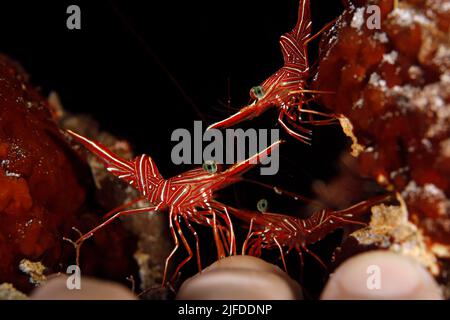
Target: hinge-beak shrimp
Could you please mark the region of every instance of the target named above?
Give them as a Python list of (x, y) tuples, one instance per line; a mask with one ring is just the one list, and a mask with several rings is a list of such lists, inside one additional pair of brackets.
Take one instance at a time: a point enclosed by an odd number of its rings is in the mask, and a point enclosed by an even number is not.
[[(307, 102), (304, 96), (305, 93), (331, 93), (309, 90), (305, 90), (306, 82), (310, 76), (310, 71), (308, 57), (307, 44), (329, 27), (331, 23), (327, 24), (317, 35), (311, 36), (312, 25), (309, 0), (300, 0), (297, 23), (293, 30), (281, 36), (280, 44), (284, 60), (284, 66), (266, 80), (260, 85), (251, 89), (250, 94), (253, 102), (228, 118), (211, 125), (208, 129), (215, 128), (226, 128), (237, 124), (243, 121), (252, 119), (258, 116), (273, 107), (277, 107), (279, 110), (278, 122), (287, 133), (293, 137), (305, 143), (309, 144), (311, 139), (311, 130), (305, 128), (301, 126), (302, 123), (321, 124), (329, 124), (335, 122), (334, 116), (325, 114), (320, 112), (303, 108), (303, 104)], [(315, 121), (311, 119), (307, 121), (301, 119), (301, 113), (315, 114), (327, 117), (329, 119)], [(295, 129), (291, 129), (287, 124), (285, 120)]]
[(293, 250), (297, 251), (302, 267), (303, 265), (303, 252), (307, 253), (317, 260), (322, 267), (326, 270), (327, 268), (324, 262), (313, 252), (308, 249), (308, 245), (316, 243), (332, 232), (347, 225), (367, 225), (360, 219), (373, 206), (390, 198), (390, 194), (364, 201), (344, 210), (336, 211), (326, 209), (317, 211), (306, 219), (280, 214), (269, 213), (229, 208), (231, 214), (243, 221), (249, 224), (249, 231), (242, 248), (242, 254), (246, 254), (259, 257), (264, 249), (276, 249), (280, 251), (281, 257), (285, 270), (287, 270), (285, 255)]
[[(163, 286), (165, 284), (169, 262), (179, 247), (181, 242), (189, 254), (177, 267), (171, 281), (175, 278), (181, 269), (193, 256), (193, 251), (183, 233), (180, 223), (184, 222), (195, 238), (196, 246), (197, 264), (200, 272), (202, 269), (199, 248), (199, 238), (191, 223), (212, 227), (219, 259), (225, 257), (226, 250), (230, 256), (236, 253), (236, 244), (233, 226), (228, 211), (228, 207), (214, 200), (215, 192), (241, 180), (241, 175), (255, 166), (261, 158), (268, 156), (282, 141), (277, 141), (264, 150), (241, 162), (233, 165), (222, 172), (218, 172), (215, 163), (205, 163), (204, 167), (191, 170), (174, 177), (167, 179), (163, 178), (151, 157), (147, 155), (138, 156), (132, 161), (124, 159), (111, 152), (104, 146), (71, 131), (67, 131), (71, 136), (99, 158), (103, 164), (110, 173), (134, 187), (141, 193), (142, 198), (130, 202), (106, 215), (107, 220), (82, 236), (75, 243), (77, 250), (77, 261), (80, 245), (87, 239), (93, 236), (95, 232), (104, 227), (119, 217), (142, 213), (148, 213), (159, 212), (166, 209), (169, 211), (169, 223), (171, 235), (175, 243), (175, 247), (166, 259), (163, 280)], [(153, 205), (143, 208), (123, 210), (142, 199), (146, 200)]]

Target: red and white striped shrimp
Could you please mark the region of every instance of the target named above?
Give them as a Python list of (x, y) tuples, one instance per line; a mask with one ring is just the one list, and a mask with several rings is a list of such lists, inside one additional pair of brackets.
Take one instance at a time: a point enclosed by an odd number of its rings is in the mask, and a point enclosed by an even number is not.
[(370, 208), (375, 205), (390, 198), (392, 195), (383, 195), (357, 204), (347, 209), (336, 211), (325, 209), (316, 212), (306, 219), (281, 214), (265, 213), (229, 208), (229, 212), (241, 220), (249, 223), (249, 232), (242, 248), (242, 254), (248, 254), (254, 256), (260, 256), (263, 249), (271, 250), (276, 249), (280, 251), (283, 266), (287, 270), (285, 259), (285, 252), (288, 253), (293, 250), (297, 251), (299, 255), (302, 266), (303, 264), (303, 251), (314, 257), (326, 270), (326, 266), (318, 256), (307, 248), (308, 245), (316, 243), (332, 232), (347, 225), (365, 225), (361, 220), (361, 216), (367, 213)]
[[(193, 256), (193, 252), (181, 229), (180, 224), (183, 220), (196, 239), (196, 251), (198, 268), (201, 272), (201, 267), (198, 236), (190, 222), (211, 227), (212, 226), (219, 259), (225, 257), (225, 250), (231, 255), (236, 253), (236, 245), (234, 232), (227, 206), (213, 200), (215, 192), (241, 180), (241, 175), (256, 165), (260, 159), (269, 155), (282, 141), (277, 141), (264, 150), (248, 159), (234, 165), (219, 173), (215, 164), (209, 164), (209, 168), (197, 168), (168, 179), (163, 178), (152, 158), (147, 155), (141, 155), (132, 160), (123, 159), (110, 151), (104, 146), (88, 139), (71, 131), (67, 131), (71, 136), (99, 158), (109, 172), (128, 183), (139, 191), (144, 198), (153, 205), (144, 208), (124, 210), (127, 204), (107, 215), (108, 219), (98, 226), (82, 236), (76, 242), (78, 252), (81, 243), (90, 237), (98, 230), (104, 227), (114, 220), (122, 216), (148, 212), (159, 212), (168, 209), (170, 232), (176, 245), (166, 260), (163, 279), (163, 284), (165, 284), (169, 262), (179, 247), (181, 241), (188, 252), (188, 257), (179, 264), (172, 279), (177, 275), (179, 271)], [(134, 204), (138, 200), (134, 200), (128, 204)], [(224, 221), (225, 225), (220, 221)]]
[[(331, 24), (326, 25), (317, 35), (311, 36), (312, 27), (309, 0), (300, 0), (297, 23), (293, 30), (281, 36), (280, 44), (284, 60), (284, 66), (273, 74), (260, 85), (251, 89), (250, 94), (253, 101), (250, 105), (244, 107), (235, 114), (223, 120), (211, 125), (208, 129), (217, 128), (226, 128), (237, 124), (243, 121), (253, 119), (273, 107), (277, 107), (279, 110), (278, 123), (293, 137), (309, 145), (311, 130), (301, 127), (301, 123), (305, 123), (328, 124), (334, 122), (334, 117), (312, 110), (305, 109), (302, 107), (305, 102), (304, 93), (325, 93), (311, 90), (305, 90), (306, 82), (310, 75), (310, 71), (308, 57), (307, 44), (317, 36)], [(316, 114), (324, 116), (332, 119), (318, 121), (303, 121), (301, 117), (302, 113)], [(297, 131), (293, 130), (286, 124), (285, 119), (294, 127)]]

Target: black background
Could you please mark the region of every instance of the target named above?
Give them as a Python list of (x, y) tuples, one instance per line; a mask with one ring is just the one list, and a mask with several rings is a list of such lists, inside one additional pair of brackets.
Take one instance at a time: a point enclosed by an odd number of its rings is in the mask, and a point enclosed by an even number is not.
[[(232, 110), (249, 102), (249, 89), (260, 83), (282, 66), (282, 58), (278, 42), (280, 35), (292, 29), (296, 21), (298, 0), (265, 0), (169, 1), (19, 1), (0, 3), (0, 51), (21, 63), (31, 76), (33, 84), (40, 87), (46, 96), (51, 90), (58, 93), (65, 108), (72, 112), (90, 114), (100, 123), (101, 128), (130, 141), (136, 152), (150, 154), (158, 165), (163, 176), (168, 177), (186, 169), (173, 165), (169, 157), (174, 143), (170, 141), (171, 132), (177, 128), (192, 129), (194, 120), (205, 120), (205, 126), (229, 115)], [(288, 143), (281, 148), (282, 160), (280, 174), (265, 181), (310, 196), (310, 184), (315, 179), (329, 180), (336, 173), (338, 166), (336, 161), (346, 141), (337, 126), (314, 128), (314, 144), (307, 146), (285, 135)], [(312, 1), (313, 29), (317, 31), (342, 11), (341, 0), (316, 0)], [(254, 207), (260, 197), (274, 197), (266, 191), (239, 187), (234, 189), (234, 202)], [(81, 7), (82, 30), (67, 30), (66, 25), (66, 9), (72, 3)], [(275, 112), (269, 112), (259, 119), (243, 126), (262, 127), (277, 127)], [(297, 206), (285, 201), (275, 205), (269, 200), (271, 211), (298, 214)], [(311, 61), (317, 60), (317, 42), (311, 46)]]
[[(432, 309), (439, 313), (439, 308), (443, 315), (448, 309), (448, 301), (264, 301), (242, 301), (238, 304), (249, 305), (255, 305), (270, 304), (274, 309), (267, 315), (235, 315), (231, 317), (218, 313), (208, 318), (200, 316), (184, 316), (178, 314), (179, 309), (186, 306), (199, 307), (212, 307), (221, 311), (223, 306), (238, 303), (234, 301), (30, 301), (2, 301), (3, 310), (8, 308), (16, 314), (23, 315), (29, 313), (31, 317), (37, 313), (45, 313), (48, 319), (60, 319), (64, 317), (71, 316), (75, 319), (98, 316), (102, 318), (113, 319), (121, 319), (140, 316), (144, 315), (150, 319), (157, 319), (161, 318), (168, 319), (257, 319), (261, 320), (272, 319), (300, 319), (311, 316), (318, 318), (331, 319), (339, 315), (347, 319), (360, 319), (362, 315), (366, 318), (378, 319), (386, 317), (386, 312), (398, 318), (421, 317), (427, 317)], [(32, 302), (33, 308), (29, 307)]]

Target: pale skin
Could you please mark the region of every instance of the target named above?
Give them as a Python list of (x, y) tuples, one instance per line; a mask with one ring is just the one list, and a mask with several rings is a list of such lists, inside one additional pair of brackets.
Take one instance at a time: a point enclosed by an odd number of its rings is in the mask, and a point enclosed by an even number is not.
[[(396, 254), (384, 251), (375, 251), (356, 256), (343, 263), (330, 278), (320, 298), (323, 299), (442, 299), (441, 292), (437, 284), (429, 273), (414, 261)], [(247, 281), (249, 286), (253, 287), (246, 292), (246, 299), (301, 299), (301, 290), (298, 285), (292, 285), (290, 277), (280, 275), (281, 270), (270, 266), (258, 259), (246, 257), (232, 257), (224, 261), (219, 261), (208, 270), (186, 281), (178, 293), (177, 299), (234, 299), (243, 286), (243, 281)], [(381, 278), (381, 289), (368, 289), (367, 280), (370, 275), (367, 272), (368, 267), (374, 265), (379, 266)], [(215, 291), (211, 289), (216, 286)]]
[[(386, 251), (372, 251), (351, 258), (345, 262), (334, 272), (321, 295), (321, 299), (442, 299), (441, 291), (431, 275), (421, 266), (411, 259)], [(193, 277), (185, 281), (177, 295), (177, 299), (248, 299), (255, 300), (274, 299), (289, 300), (302, 299), (301, 287), (279, 268), (260, 259), (247, 256), (234, 256), (220, 260)], [(31, 296), (32, 299), (118, 299), (128, 300), (136, 298), (129, 289), (113, 283), (91, 279), (83, 279), (83, 291), (67, 290), (65, 277), (56, 277), (33, 292)], [(379, 267), (381, 277), (380, 288), (368, 289), (367, 280), (370, 276), (367, 272), (368, 268), (375, 265)]]

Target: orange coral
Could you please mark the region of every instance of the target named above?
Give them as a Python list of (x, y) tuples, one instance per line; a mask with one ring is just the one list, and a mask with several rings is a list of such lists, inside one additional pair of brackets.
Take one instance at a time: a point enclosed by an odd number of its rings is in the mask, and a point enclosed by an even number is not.
[[(94, 200), (86, 201), (86, 195), (94, 186), (88, 167), (80, 161), (67, 143), (52, 116), (46, 100), (28, 83), (26, 74), (10, 60), (0, 54), (0, 249), (0, 282), (10, 282), (23, 291), (29, 289), (28, 277), (19, 271), (19, 262), (23, 259), (42, 262), (50, 272), (60, 271), (61, 265), (74, 263), (74, 248), (68, 243), (63, 241), (63, 237), (75, 236), (70, 228), (75, 227), (85, 230), (98, 223), (100, 217), (89, 213), (96, 204)], [(106, 234), (102, 234), (91, 246), (87, 246), (86, 254), (91, 259), (82, 267), (85, 274), (100, 272), (105, 276), (120, 273), (122, 278), (126, 278), (131, 254), (126, 253), (123, 242), (125, 237), (124, 230), (117, 226)], [(115, 247), (111, 261), (104, 262), (98, 252), (108, 252), (111, 246)], [(98, 206), (99, 214), (105, 213)]]
[[(334, 91), (336, 95), (322, 95), (321, 104), (350, 119), (354, 129), (354, 134), (364, 149), (359, 158), (360, 172), (375, 179), (380, 183), (401, 192), (406, 201), (411, 217), (432, 240), (450, 245), (450, 69), (450, 0), (427, 0), (423, 1), (407, 0), (400, 1), (397, 9), (391, 0), (362, 0), (353, 1), (322, 40), (321, 45), (323, 55), (314, 84), (317, 89), (325, 91)], [(367, 6), (375, 4), (381, 8), (381, 29), (371, 29), (364, 23), (368, 17)]]

